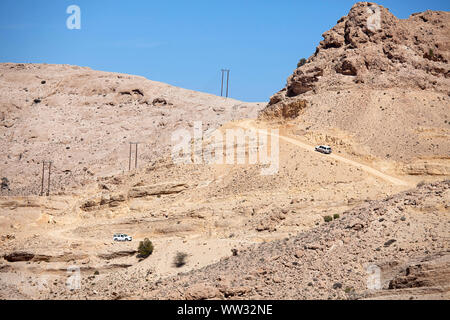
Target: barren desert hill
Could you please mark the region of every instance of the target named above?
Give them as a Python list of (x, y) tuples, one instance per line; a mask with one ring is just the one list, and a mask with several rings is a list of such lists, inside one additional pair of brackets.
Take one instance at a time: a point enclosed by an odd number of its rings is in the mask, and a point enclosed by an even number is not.
[[(450, 77), (449, 61), (450, 57), (450, 12), (428, 11), (411, 15), (408, 19), (398, 19), (388, 9), (373, 3), (361, 2), (354, 5), (347, 16), (341, 18), (335, 27), (323, 34), (323, 39), (312, 56), (307, 59), (305, 64), (299, 66), (287, 80), (286, 87), (274, 95), (267, 106), (260, 114), (260, 119), (288, 119), (297, 130), (312, 136), (310, 141), (317, 142), (314, 136), (339, 136), (340, 132), (353, 139), (359, 150), (366, 150), (376, 157), (408, 163), (401, 171), (412, 174), (439, 172), (448, 172), (448, 156), (450, 152)], [(446, 163), (445, 168), (432, 167), (434, 162)]]
[(85, 67), (63, 65), (2, 63), (0, 69), (0, 144), (3, 151), (0, 156), (0, 171), (10, 182), (11, 195), (35, 195), (40, 192), (40, 161), (53, 161), (53, 171), (52, 188), (55, 192), (92, 181), (100, 176), (117, 174), (128, 170), (129, 142), (139, 142), (139, 165), (146, 166), (163, 156), (170, 155), (171, 134), (178, 129), (191, 129), (195, 120), (203, 121), (203, 130), (215, 128), (228, 121), (241, 118), (255, 117), (262, 104), (248, 103), (175, 87), (136, 76), (114, 73), (95, 71)]
[[(372, 45), (372, 35), (363, 32), (370, 4), (358, 3), (334, 30), (343, 28), (343, 42), (327, 45), (295, 72), (302, 76), (311, 67), (323, 67), (323, 74), (312, 80), (312, 89), (292, 97), (287, 95), (287, 88), (276, 95), (256, 120), (261, 104), (249, 104), (172, 87), (138, 77), (99, 72), (77, 67), (38, 65), (4, 64), (0, 66), (1, 97), (11, 112), (5, 112), (0, 133), (9, 139), (2, 145), (11, 157), (0, 164), (2, 172), (10, 173), (19, 190), (0, 198), (0, 298), (53, 299), (127, 299), (134, 298), (243, 299), (313, 298), (349, 299), (388, 296), (407, 298), (448, 298), (449, 202), (448, 113), (447, 77), (430, 75), (419, 69), (418, 76), (434, 77), (434, 87), (417, 88), (413, 75), (403, 83), (402, 71), (367, 69), (364, 82), (355, 81), (357, 76), (335, 72), (334, 66), (344, 55), (357, 60)], [(257, 130), (278, 129), (278, 133), (270, 133), (279, 143), (279, 171), (269, 176), (260, 175), (262, 164), (176, 164), (170, 157), (170, 132), (200, 119), (220, 131), (236, 128)], [(73, 186), (49, 197), (20, 196), (21, 192), (37, 192), (27, 185), (32, 173), (39, 180), (39, 169), (31, 159), (50, 155), (57, 157), (55, 186)], [(141, 137), (151, 140), (146, 150), (143, 145), (139, 169), (128, 172), (128, 141), (139, 141)], [(67, 290), (67, 266), (79, 265), (81, 276), (80, 289)], [(137, 243), (145, 238), (151, 239), (155, 250), (146, 260), (136, 257)], [(367, 291), (368, 272), (381, 269), (382, 290)], [(447, 13), (426, 12), (416, 15), (420, 24), (445, 18)], [(386, 16), (394, 36), (401, 22), (382, 7), (382, 17)], [(314, 152), (314, 145), (325, 143), (334, 147), (331, 156)], [(132, 242), (118, 243), (112, 241), (112, 234), (122, 232), (134, 237)], [(178, 251), (187, 253), (186, 263), (178, 268), (172, 262)], [(346, 38), (361, 37), (360, 31), (367, 35), (364, 45), (355, 40), (356, 48), (346, 43)], [(381, 51), (374, 51), (374, 60), (384, 61)], [(398, 87), (391, 84), (397, 73)]]

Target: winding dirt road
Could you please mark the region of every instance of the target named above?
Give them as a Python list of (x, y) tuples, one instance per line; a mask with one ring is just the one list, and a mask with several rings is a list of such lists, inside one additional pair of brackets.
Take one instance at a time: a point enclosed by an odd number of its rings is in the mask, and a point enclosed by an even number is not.
[[(374, 168), (362, 163), (347, 158), (336, 154), (331, 154), (326, 156), (333, 159), (350, 165), (359, 168), (364, 171), (372, 175), (382, 179), (394, 185), (401, 186), (405, 186), (414, 187), (415, 185), (408, 182), (382, 172)], [(304, 149), (308, 151), (315, 152), (315, 147), (300, 141), (296, 139), (274, 133), (268, 129), (267, 133), (280, 139), (295, 145)], [(244, 129), (251, 129), (259, 132), (262, 130), (253, 125), (254, 120), (243, 120), (236, 125)]]

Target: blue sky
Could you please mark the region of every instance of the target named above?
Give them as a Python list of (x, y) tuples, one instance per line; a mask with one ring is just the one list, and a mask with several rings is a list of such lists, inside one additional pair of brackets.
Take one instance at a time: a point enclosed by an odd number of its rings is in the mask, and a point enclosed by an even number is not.
[[(190, 89), (216, 94), (220, 94), (220, 68), (230, 68), (230, 97), (246, 101), (267, 101), (271, 95), (283, 87), (287, 77), (291, 74), (300, 58), (312, 55), (321, 39), (322, 33), (334, 26), (339, 18), (345, 15), (356, 1), (339, 0), (292, 1), (214, 0), (185, 1), (157, 0), (110, 0), (106, 1), (92, 0), (0, 0), (0, 62), (48, 63), (87, 66), (93, 69), (140, 75), (155, 80)], [(412, 13), (429, 9), (450, 11), (450, 1), (446, 0), (377, 1), (399, 17), (406, 18)], [(66, 29), (67, 7), (74, 4), (81, 8), (81, 30)]]

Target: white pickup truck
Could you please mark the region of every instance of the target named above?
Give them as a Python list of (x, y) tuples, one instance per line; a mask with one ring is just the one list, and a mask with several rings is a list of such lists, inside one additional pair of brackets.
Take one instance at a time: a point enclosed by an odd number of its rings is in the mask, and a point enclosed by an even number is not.
[(113, 241), (132, 241), (132, 237), (125, 234), (114, 234), (113, 239)]
[(319, 146), (315, 147), (315, 151), (320, 152), (326, 154), (331, 154), (332, 152), (332, 150), (330, 146), (320, 145), (322, 146)]

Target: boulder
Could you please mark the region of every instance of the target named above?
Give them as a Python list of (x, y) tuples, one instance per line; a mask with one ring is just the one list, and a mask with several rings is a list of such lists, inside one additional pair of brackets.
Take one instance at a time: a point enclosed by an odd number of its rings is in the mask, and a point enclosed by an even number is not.
[(196, 284), (188, 288), (185, 293), (185, 298), (188, 300), (205, 300), (217, 298), (221, 298), (223, 296), (222, 295), (218, 288), (212, 286), (207, 284), (203, 284), (199, 283), (201, 284)]

